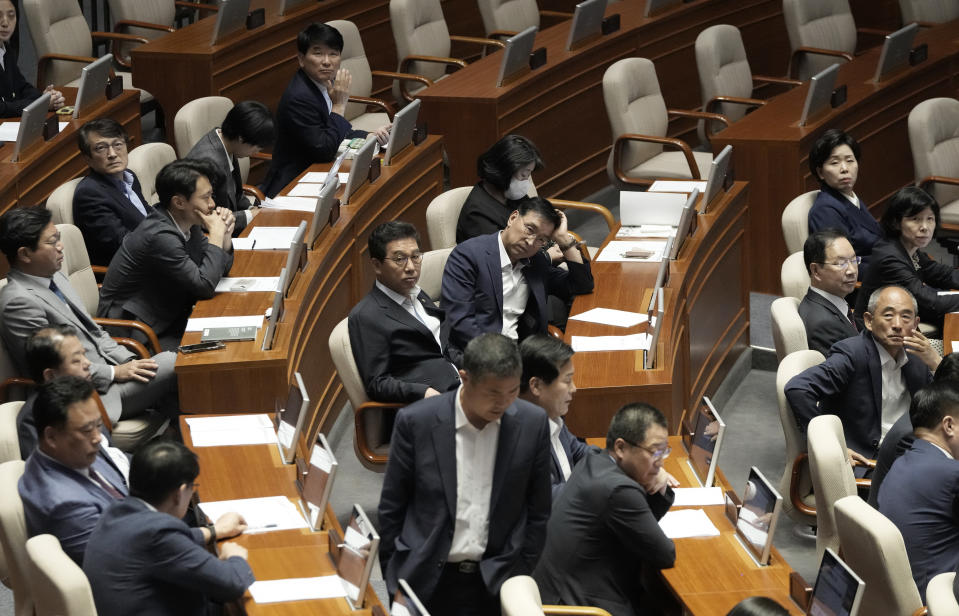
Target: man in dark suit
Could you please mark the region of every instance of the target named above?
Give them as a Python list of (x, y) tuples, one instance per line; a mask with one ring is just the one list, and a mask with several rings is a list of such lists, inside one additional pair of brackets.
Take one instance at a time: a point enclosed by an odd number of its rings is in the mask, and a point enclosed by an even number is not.
[(499, 334), (484, 334), (471, 341), (464, 354), (463, 384), (458, 390), (416, 402), (398, 413), (391, 442), (390, 453), (379, 506), (380, 536), (380, 560), (390, 596), (395, 593), (400, 577), (406, 580), (431, 613), (463, 616), (499, 614), (498, 592), (504, 580), (515, 575), (530, 575), (542, 549), (550, 506), (548, 420), (543, 410), (517, 398), (522, 367), (516, 343)]
[(419, 245), (419, 234), (414, 226), (406, 222), (392, 221), (379, 225), (371, 234), (368, 240), (370, 259), (377, 278), (373, 288), (351, 311), (348, 320), (350, 340), (354, 358), (370, 399), (383, 402), (410, 402), (445, 392), (459, 385), (458, 371), (444, 355), (439, 333), (445, 314), (418, 285), (422, 256)]
[[(178, 408), (174, 353), (165, 352), (146, 359), (136, 359), (133, 353), (117, 344), (87, 313), (80, 297), (60, 269), (63, 261), (63, 247), (57, 227), (51, 222), (51, 212), (41, 206), (10, 209), (0, 219), (0, 249), (12, 267), (7, 275), (7, 284), (0, 288), (0, 334), (20, 374), (30, 373), (25, 357), (25, 341), (39, 328), (64, 324), (71, 325), (76, 331), (91, 365), (92, 382), (103, 398), (109, 417), (113, 422), (140, 414), (150, 407), (168, 414), (175, 414)], [(111, 402), (119, 394), (120, 404)]]
[(272, 145), (275, 139), (275, 129), (272, 115), (266, 106), (256, 101), (243, 101), (231, 108), (221, 126), (210, 131), (197, 142), (187, 155), (186, 159), (205, 159), (215, 164), (220, 174), (220, 181), (214, 185), (214, 200), (217, 206), (232, 211), (236, 219), (233, 235), (237, 236), (249, 223), (256, 212), (253, 201), (244, 194), (242, 178), (238, 159), (249, 157)]
[(74, 223), (82, 231), (92, 264), (107, 265), (122, 243), (125, 236), (139, 225), (153, 209), (143, 196), (141, 185), (135, 174), (127, 168), (128, 154), (127, 148), (128, 136), (122, 125), (110, 118), (102, 118), (85, 123), (78, 132), (78, 146), (91, 172), (77, 185), (74, 195), (73, 206)]
[(956, 459), (959, 454), (959, 384), (945, 380), (935, 382), (915, 394), (909, 412), (916, 438), (909, 449), (892, 464), (879, 493), (879, 510), (895, 524), (902, 534), (915, 582), (924, 600), (927, 583), (937, 574), (955, 571), (959, 564), (959, 463)]
[(523, 362), (523, 375), (521, 380), (520, 397), (543, 408), (549, 416), (552, 496), (554, 501), (570, 477), (573, 468), (592, 448), (578, 439), (569, 431), (563, 419), (569, 409), (569, 405), (576, 390), (574, 382), (573, 349), (561, 340), (549, 335), (537, 334), (525, 339), (520, 345), (520, 351)]
[(209, 536), (187, 526), (182, 520), (194, 494), (199, 468), (196, 456), (181, 443), (170, 441), (153, 441), (139, 450), (133, 457), (130, 473), (130, 497), (116, 504), (104, 513), (90, 538), (83, 564), (99, 616), (117, 616), (131, 614), (150, 614), (158, 616), (204, 616), (210, 613), (210, 600), (224, 602), (238, 599), (255, 580), (247, 559), (247, 549), (233, 542), (218, 545), (219, 558), (203, 548), (208, 541), (237, 535), (247, 527), (238, 514), (225, 514), (235, 519), (235, 524), (227, 534), (219, 535), (219, 519), (216, 534)]
[(593, 605), (616, 615), (659, 613), (653, 609), (654, 593), (645, 591), (641, 580), (648, 574), (674, 565), (675, 546), (658, 525), (658, 521), (668, 510), (674, 499), (672, 487), (679, 484), (661, 467), (669, 452), (666, 418), (655, 408), (642, 402), (625, 406), (612, 419), (607, 435), (605, 452), (589, 452), (575, 470), (554, 504), (548, 526), (546, 547), (534, 574), (545, 604)]
[(858, 275), (858, 259), (849, 241), (839, 231), (825, 230), (810, 234), (804, 245), (804, 259), (810, 279), (810, 287), (799, 306), (799, 313), (805, 326), (809, 349), (828, 355), (830, 347), (836, 342), (856, 335), (858, 331), (854, 323), (851, 310), (844, 298), (854, 290)]
[[(584, 261), (575, 240), (568, 234), (566, 216), (544, 199), (536, 197), (521, 200), (501, 232), (475, 237), (456, 246), (448, 259), (442, 282), (442, 305), (447, 312), (448, 354), (456, 363), (462, 349), (473, 338), (485, 332), (496, 332), (520, 340), (533, 333), (547, 333), (547, 295), (554, 295), (568, 301), (575, 294), (590, 293), (594, 287), (589, 263)], [(551, 238), (563, 253), (568, 270), (553, 266), (547, 256), (540, 250)]]
[(941, 361), (939, 354), (919, 331), (915, 300), (908, 292), (900, 287), (884, 287), (872, 293), (864, 316), (865, 330), (858, 336), (835, 343), (826, 361), (795, 376), (785, 385), (785, 394), (803, 431), (812, 418), (821, 414), (834, 414), (840, 417), (843, 425), (847, 446), (854, 465), (865, 465), (867, 459), (874, 459), (882, 439), (896, 421), (908, 410), (911, 396), (932, 379), (932, 373)]
[[(299, 69), (287, 87), (277, 107), (277, 122), (278, 134), (269, 171), (261, 187), (266, 197), (273, 197), (311, 164), (334, 161), (341, 142), (346, 138), (367, 138), (366, 131), (354, 130), (344, 116), (352, 77), (347, 69), (340, 69), (340, 57), (344, 44), (342, 36), (335, 28), (321, 23), (313, 23), (297, 35), (297, 44)], [(373, 131), (373, 136), (383, 145), (387, 143), (390, 124)]]
[[(185, 159), (168, 164), (157, 174), (156, 185), (160, 200), (157, 207), (138, 229), (128, 236), (112, 261), (102, 286), (98, 313), (100, 317), (135, 319), (152, 326), (165, 350), (174, 349), (179, 345), (194, 304), (199, 300), (213, 297), (220, 278), (228, 273), (233, 264), (232, 231), (235, 218), (230, 210), (215, 207), (212, 195), (218, 173), (210, 161)], [(200, 225), (207, 229), (208, 239)]]

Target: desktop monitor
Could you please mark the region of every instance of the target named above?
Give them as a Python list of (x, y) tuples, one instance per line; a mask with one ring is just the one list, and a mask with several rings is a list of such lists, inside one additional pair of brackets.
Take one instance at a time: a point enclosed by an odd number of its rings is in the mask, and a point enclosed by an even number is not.
[(30, 147), (43, 140), (43, 131), (51, 98), (50, 93), (45, 93), (25, 107), (21, 115), (20, 122), (11, 162), (18, 162), (23, 155)]
[(318, 433), (316, 442), (311, 451), (309, 461), (309, 466), (302, 484), (300, 504), (313, 531), (318, 531), (322, 529), (323, 521), (323, 515), (331, 493), (338, 466), (333, 450), (322, 433)]
[(282, 315), (283, 309), (283, 305), (284, 293), (281, 289), (288, 271), (284, 268), (281, 272), (280, 277), (281, 288), (275, 292), (274, 301), (271, 308), (266, 330), (263, 339), (261, 349), (265, 351), (271, 350), (275, 335), (277, 324)]
[(398, 579), (398, 587), (391, 607), (390, 616), (429, 616), (429, 613), (409, 586), (405, 579)]
[(901, 68), (907, 65), (912, 45), (919, 28), (918, 24), (911, 23), (885, 37), (875, 76), (874, 81), (879, 82)]
[(703, 199), (701, 210), (701, 214), (706, 214), (709, 207), (717, 197), (721, 194), (731, 159), (733, 146), (727, 144), (713, 160), (711, 164)]
[(364, 144), (357, 151), (353, 158), (345, 188), (340, 200), (343, 205), (347, 205), (351, 196), (360, 189), (369, 176), (369, 171), (377, 145), (377, 140), (374, 138), (368, 138)]
[(864, 581), (839, 558), (831, 548), (826, 548), (821, 563), (813, 589), (807, 616), (857, 616), (865, 585)]
[(317, 199), (313, 217), (310, 223), (309, 229), (306, 235), (306, 245), (309, 249), (313, 248), (320, 233), (329, 221), (332, 208), (334, 204), (336, 192), (339, 186), (338, 180), (328, 184), (324, 184)]
[(782, 505), (782, 497), (756, 467), (752, 467), (745, 487), (740, 510), (736, 525), (737, 534), (750, 553), (760, 565), (768, 564), (773, 542), (774, 533)]
[(673, 260), (677, 258), (679, 252), (690, 233), (692, 224), (696, 211), (695, 204), (700, 193), (698, 188), (694, 188), (692, 193), (688, 197), (678, 224), (676, 234), (670, 243), (670, 248), (668, 252), (664, 254), (664, 258), (668, 253), (668, 259)]
[(799, 124), (804, 127), (809, 120), (830, 106), (832, 96), (839, 70), (839, 64), (835, 63), (811, 77), (808, 90)]
[(651, 313), (656, 311), (655, 305), (658, 298), (657, 291), (663, 288), (668, 283), (668, 279), (670, 264), (670, 260), (668, 256), (675, 238), (671, 237), (666, 240), (663, 254), (663, 258), (660, 262), (656, 280), (653, 289), (647, 311)]
[(683, 0), (647, 0), (644, 17), (649, 17), (657, 15), (668, 9), (681, 4)]
[(280, 407), (281, 400), (276, 401), (275, 423), (279, 452), (283, 461), (287, 464), (293, 463), (295, 455), (297, 441), (301, 432), (309, 403), (309, 397), (300, 372), (294, 372), (294, 382), (291, 386), (284, 404)]
[(496, 85), (498, 87), (502, 87), (504, 82), (522, 71), (529, 66), (529, 57), (533, 47), (537, 30), (536, 26), (529, 27), (506, 40), (504, 52)]
[(221, 0), (219, 4), (217, 14), (210, 45), (214, 46), (231, 35), (235, 33), (246, 29), (246, 20), (250, 10), (250, 0)]
[(73, 113), (73, 119), (85, 118), (91, 112), (93, 107), (105, 96), (105, 90), (112, 67), (112, 55), (108, 54), (83, 67)]
[(342, 579), (347, 592), (347, 598), (353, 608), (358, 609), (362, 608), (372, 566), (377, 553), (380, 537), (359, 504), (354, 504), (353, 509), (349, 522), (346, 527), (337, 565), (337, 573)]
[(726, 426), (716, 411), (709, 398), (704, 395), (701, 407), (695, 413), (692, 423), (694, 427), (689, 449), (688, 462), (692, 468), (698, 480), (703, 487), (710, 487), (714, 485), (715, 471), (718, 465), (718, 457)]
[(314, 3), (314, 0), (280, 0), (278, 16), (282, 16), (287, 15), (293, 12), (297, 9), (306, 5)]
[(389, 166), (392, 162), (393, 158), (411, 144), (421, 102), (418, 98), (395, 114), (389, 140), (384, 155), (383, 164)]
[(279, 289), (284, 295), (287, 295), (297, 272), (302, 270), (305, 264), (306, 258), (306, 250), (304, 242), (307, 225), (306, 221), (301, 221), (296, 230), (292, 239), (285, 268), (286, 276), (281, 278), (281, 285)]
[(565, 50), (570, 51), (589, 38), (600, 34), (607, 3), (607, 0), (586, 0), (576, 5)]

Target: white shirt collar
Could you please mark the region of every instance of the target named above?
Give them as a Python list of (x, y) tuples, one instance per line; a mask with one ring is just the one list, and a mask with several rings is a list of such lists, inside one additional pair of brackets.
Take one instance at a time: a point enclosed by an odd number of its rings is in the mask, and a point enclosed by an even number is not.
[(25, 273), (21, 270), (17, 269), (20, 273), (37, 284), (41, 285), (45, 287), (49, 287), (52, 280), (53, 280), (53, 276), (47, 277), (41, 277)]
[(409, 298), (417, 298), (421, 290), (419, 286), (415, 286), (411, 292), (409, 297), (400, 294), (389, 288), (378, 280), (374, 282), (377, 287), (392, 300), (401, 305)]
[(503, 242), (503, 231), (500, 231), (497, 236), (497, 243), (499, 250), (501, 270), (509, 266), (514, 269), (521, 269), (525, 267), (528, 262), (528, 259), (522, 259), (513, 264), (508, 254), (507, 254), (505, 246)]
[(218, 126), (215, 130), (227, 159), (229, 167), (230, 172), (232, 173), (234, 167), (233, 162), (233, 158), (229, 151), (227, 150), (225, 142), (222, 135), (222, 131)]
[(886, 368), (889, 364), (893, 364), (893, 368), (900, 369), (908, 362), (908, 358), (904, 350), (900, 350), (898, 357), (893, 358), (887, 350), (874, 339), (873, 342), (878, 350), (881, 367)]
[[(456, 389), (455, 400), (454, 424), (456, 432), (464, 428), (473, 431), (475, 434), (480, 432), (469, 420), (466, 416), (462, 405), (461, 398), (463, 388), (462, 384)], [(492, 424), (499, 426), (501, 423), (501, 417), (493, 422), (487, 424), (484, 428)]]
[(810, 289), (826, 299), (838, 309), (843, 316), (848, 315), (849, 308), (847, 303), (844, 298), (830, 293), (817, 287), (810, 285)]
[(857, 208), (860, 208), (860, 201), (858, 197), (854, 192), (852, 196), (847, 195), (844, 193), (840, 193), (845, 198), (854, 206)]
[(563, 426), (563, 422), (561, 418), (555, 418), (549, 417), (549, 423), (550, 437), (552, 438), (557, 437), (561, 430)]
[(308, 74), (307, 77), (314, 85), (316, 85), (323, 97), (327, 105), (327, 111), (332, 113), (332, 101), (329, 95), (326, 85), (320, 82), (313, 80)]

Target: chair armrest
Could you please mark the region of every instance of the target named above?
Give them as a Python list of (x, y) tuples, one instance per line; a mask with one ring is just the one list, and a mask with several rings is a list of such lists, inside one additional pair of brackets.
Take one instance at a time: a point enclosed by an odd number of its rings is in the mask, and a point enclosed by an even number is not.
[(549, 336), (562, 340), (564, 339), (564, 334), (559, 328), (551, 324), (547, 324), (547, 332)]
[(868, 490), (871, 486), (871, 479), (863, 478), (855, 478), (855, 482), (857, 489), (864, 489)]
[(132, 35), (112, 32), (93, 31), (90, 35), (95, 42), (98, 39), (109, 40), (113, 41), (112, 50), (112, 54), (116, 63), (124, 68), (131, 69), (132, 67), (131, 63), (124, 58), (120, 52), (120, 43), (124, 42), (145, 44), (149, 42), (147, 38)]
[(101, 318), (97, 317), (92, 320), (104, 328), (111, 327), (115, 327), (131, 329), (139, 331), (145, 335), (155, 355), (162, 351), (157, 335), (151, 327), (139, 321), (122, 319)]
[(541, 16), (569, 19), (573, 18), (573, 13), (559, 11), (545, 10), (539, 10)]
[(38, 59), (37, 68), (37, 84), (48, 84), (45, 77), (49, 64), (55, 61), (67, 61), (86, 64), (96, 61), (97, 58), (81, 56), (76, 56), (64, 54), (45, 54)]
[(914, 612), (913, 612), (912, 616), (927, 616), (928, 614), (928, 608), (925, 606), (923, 606), (919, 608)]
[(614, 230), (615, 224), (615, 219), (609, 210), (603, 206), (591, 203), (558, 199), (548, 199), (553, 206), (563, 210), (568, 209), (572, 209), (594, 213), (603, 217), (610, 231)]
[(730, 96), (717, 96), (708, 101), (704, 108), (704, 112), (709, 113), (716, 113), (710, 110), (722, 103), (726, 103), (757, 107), (765, 105), (767, 101), (759, 99)]
[(807, 505), (800, 496), (798, 491), (799, 479), (802, 467), (807, 464), (808, 453), (801, 453), (795, 458), (791, 471), (790, 492), (789, 496), (793, 507), (802, 514), (816, 516), (816, 509)]
[(192, 2), (181, 0), (175, 0), (175, 6), (197, 10), (201, 13), (214, 13), (218, 12), (218, 7), (215, 5), (196, 2)]
[(448, 57), (443, 57), (419, 55), (414, 55), (406, 56), (402, 61), (400, 65), (400, 72), (406, 72), (410, 64), (414, 62), (427, 62), (444, 64), (458, 68), (463, 68), (467, 66), (466, 62), (460, 59)]
[(264, 193), (255, 186), (251, 185), (244, 184), (242, 187), (243, 192), (251, 195), (257, 198), (262, 202), (265, 198)]
[(114, 340), (120, 345), (125, 347), (137, 355), (142, 359), (149, 359), (151, 355), (144, 345), (137, 340), (127, 337), (114, 337)]
[(518, 33), (518, 31), (502, 30), (496, 30), (489, 32), (487, 36), (491, 39), (499, 40), (512, 37)]
[(169, 32), (175, 32), (175, 27), (158, 24), (133, 20), (120, 20), (115, 22), (114, 26), (115, 32), (121, 32), (131, 27), (137, 27), (147, 29)]
[(612, 616), (609, 612), (600, 608), (583, 606), (570, 606), (548, 605), (543, 605), (542, 608), (544, 614), (552, 616)]
[(802, 81), (795, 79), (784, 78), (759, 75), (753, 75), (753, 80), (759, 82), (794, 86), (802, 85)]
[(695, 110), (667, 109), (668, 114), (672, 116), (694, 118), (708, 120), (713, 120), (721, 122), (728, 127), (731, 123), (728, 118), (727, 118), (721, 114)]
[(374, 409), (386, 410), (391, 409), (397, 410), (407, 405), (400, 403), (385, 403), (369, 401), (357, 408), (354, 415), (355, 431), (355, 441), (357, 450), (367, 462), (376, 465), (384, 465), (387, 461), (387, 456), (380, 455), (373, 452), (368, 445), (368, 438), (362, 416), (366, 411)]
[(15, 387), (26, 387), (35, 386), (35, 382), (31, 379), (24, 377), (9, 377), (0, 384), (0, 401), (5, 402), (11, 401), (9, 394), (11, 389)]
[(918, 182), (918, 186), (926, 191), (930, 188), (932, 184), (941, 183), (939, 184), (959, 185), (959, 178), (954, 178), (942, 176), (929, 176)]
[(414, 98), (408, 91), (405, 86), (405, 81), (417, 81), (427, 87), (433, 85), (433, 81), (423, 76), (411, 73), (374, 70), (370, 72), (374, 76), (385, 77), (400, 81), (400, 88), (402, 97), (406, 100), (411, 102)]
[(376, 98), (355, 96), (349, 96), (348, 99), (351, 102), (361, 103), (370, 106), (375, 106), (383, 110), (388, 116), (391, 121), (395, 113), (391, 105), (390, 105), (385, 101)]
[(455, 41), (475, 44), (487, 47), (492, 46), (501, 49), (505, 48), (505, 43), (501, 41), (487, 38), (466, 36), (450, 35), (450, 40)]
[(258, 153), (251, 154), (250, 158), (257, 160), (268, 161), (266, 162), (272, 161), (272, 154), (268, 153), (260, 152), (256, 152)]
[(792, 52), (790, 59), (787, 74), (791, 77), (795, 77), (799, 57), (804, 54), (817, 55), (825, 55), (844, 58), (847, 62), (852, 61), (853, 57), (850, 53), (840, 51), (809, 47), (800, 47)]
[(98, 392), (94, 389), (94, 399), (97, 404), (102, 423), (106, 427), (108, 432), (112, 434), (113, 428), (113, 423), (110, 419), (108, 414)]
[[(616, 138), (613, 145), (613, 166), (617, 179), (625, 184), (640, 185), (651, 185), (651, 180), (638, 181), (627, 177), (621, 170), (622, 149), (628, 141), (640, 141), (671, 146), (682, 151), (688, 164), (692, 179), (696, 180), (700, 179), (699, 170), (691, 149), (684, 141), (675, 138), (650, 136), (635, 134), (625, 134)], [(719, 114), (707, 114), (711, 116)]]

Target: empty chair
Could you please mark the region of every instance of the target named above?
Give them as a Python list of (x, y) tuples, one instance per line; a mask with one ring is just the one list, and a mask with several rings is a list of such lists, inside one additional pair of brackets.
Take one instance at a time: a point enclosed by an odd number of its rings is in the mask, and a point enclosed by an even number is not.
[(141, 186), (141, 191), (148, 204), (155, 205), (160, 201), (156, 190), (155, 183), (156, 176), (165, 165), (177, 159), (176, 153), (170, 144), (157, 142), (144, 144), (135, 148), (128, 153), (128, 168), (136, 174)]
[(24, 462), (19, 459), (0, 464), (0, 492), (4, 495), (0, 502), (0, 543), (8, 570), (10, 586), (13, 591), (15, 616), (34, 616), (34, 601), (28, 585), (28, 568), (25, 543), (27, 539), (22, 502), (19, 495), (17, 485), (24, 469)]
[(959, 605), (953, 589), (956, 574), (953, 572), (949, 572), (939, 574), (930, 580), (926, 589), (926, 600), (929, 616), (959, 616)]
[(844, 561), (864, 580), (865, 586), (859, 612), (864, 615), (911, 616), (922, 607), (922, 602), (913, 578), (904, 542), (900, 532), (892, 522), (857, 496), (848, 496), (835, 502), (835, 517)]
[(511, 36), (530, 27), (540, 28), (541, 17), (548, 17), (554, 20), (572, 18), (572, 13), (543, 10), (539, 9), (535, 0), (477, 0), (486, 35), (491, 38), (498, 38)]
[[(627, 58), (616, 62), (607, 69), (603, 78), (603, 96), (614, 139), (607, 166), (607, 172), (612, 183), (617, 186), (624, 187), (649, 184), (656, 178), (704, 179), (712, 160), (712, 154), (707, 152), (693, 152), (687, 144), (678, 139), (666, 137), (669, 115), (673, 115), (715, 120), (723, 118), (717, 114), (666, 109), (653, 62), (644, 58)], [(666, 144), (679, 151), (663, 151)]]
[(908, 130), (917, 184), (924, 188), (934, 196), (939, 204), (942, 224), (959, 225), (959, 100), (952, 98), (933, 98), (924, 101), (914, 107), (908, 117)]
[(36, 616), (96, 616), (96, 610), (89, 581), (79, 566), (68, 556), (64, 553), (57, 538), (49, 534), (42, 534), (31, 538), (26, 543), (29, 571), (29, 582), (35, 601)]
[(419, 283), (420, 288), (428, 294), (436, 303), (440, 302), (442, 277), (448, 257), (452, 250), (452, 247), (428, 251), (423, 254)]
[(784, 394), (785, 384), (794, 376), (811, 367), (824, 361), (823, 355), (817, 351), (803, 350), (789, 354), (780, 361), (776, 377), (776, 387), (780, 418), (785, 438), (786, 448), (785, 464), (779, 487), (781, 493), (784, 497), (783, 505), (785, 513), (801, 524), (812, 525), (816, 523), (815, 501), (812, 491), (812, 483), (807, 455), (806, 436), (799, 429), (793, 412)]
[(808, 215), (820, 191), (814, 190), (802, 194), (791, 200), (784, 209), (781, 218), (781, 223), (786, 247), (789, 254), (802, 251), (804, 243), (809, 234)]
[(792, 254), (784, 260), (781, 270), (781, 278), (782, 292), (784, 296), (794, 298), (801, 302), (805, 296), (810, 285), (810, 279), (808, 271), (805, 265), (803, 250)]
[[(189, 14), (203, 16), (218, 11), (215, 2), (204, 4), (179, 0), (152, 0), (148, 3), (141, 0), (108, 0), (111, 17), (114, 21), (113, 26), (114, 31), (133, 35), (153, 40), (175, 30), (174, 25), (179, 13), (185, 9), (189, 9)], [(128, 57), (130, 45), (123, 44), (121, 54), (124, 58)]]
[(770, 307), (774, 342), (777, 358), (780, 362), (788, 355), (795, 352), (808, 349), (805, 326), (799, 314), (798, 308), (800, 301), (793, 297), (783, 297), (775, 300)]
[[(820, 415), (811, 420), (807, 429), (807, 442), (816, 507), (817, 525), (816, 542), (818, 561), (827, 547), (839, 552), (840, 538), (837, 530), (834, 506), (839, 499), (857, 494), (856, 481), (848, 455), (842, 424), (838, 416), (832, 415)], [(867, 611), (862, 613), (880, 613)]]
[(61, 185), (54, 190), (47, 199), (46, 204), (46, 208), (51, 211), (54, 224), (74, 224), (73, 209), (73, 198), (77, 186), (83, 178), (76, 178)]
[(929, 26), (954, 20), (959, 18), (959, 4), (953, 0), (899, 0), (903, 25), (916, 22), (923, 26)]
[(857, 38), (857, 31), (848, 0), (783, 0), (783, 14), (792, 51), (789, 74), (804, 81), (833, 64), (851, 61), (856, 48)]
[(543, 605), (538, 587), (535, 580), (531, 576), (519, 575), (508, 578), (502, 583), (500, 594), (500, 599), (503, 616), (534, 616), (554, 614), (589, 616), (611, 616), (606, 610), (594, 607), (576, 606), (557, 606)]

